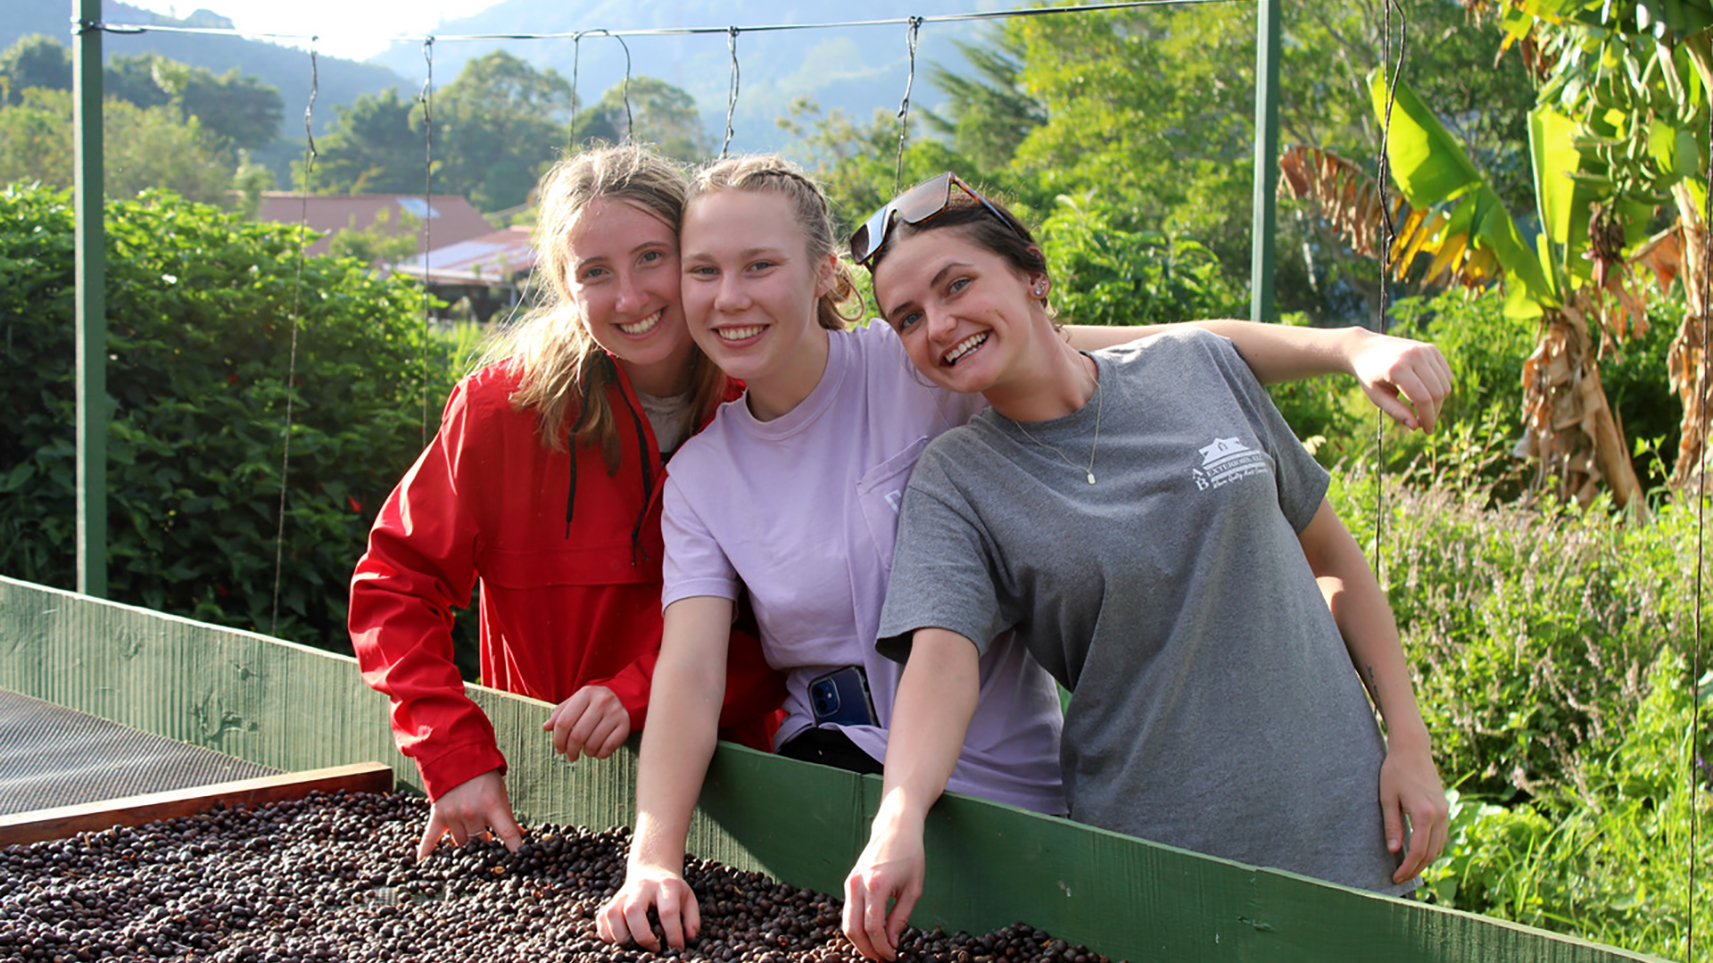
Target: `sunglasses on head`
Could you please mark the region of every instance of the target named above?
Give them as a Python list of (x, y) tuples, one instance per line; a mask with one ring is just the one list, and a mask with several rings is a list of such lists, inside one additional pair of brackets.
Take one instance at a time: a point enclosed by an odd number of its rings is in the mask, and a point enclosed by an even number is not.
[(850, 245), (852, 260), (866, 268), (872, 268), (873, 262), (888, 241), (894, 217), (908, 224), (919, 224), (943, 212), (950, 203), (952, 186), (959, 187), (1014, 233), (1018, 233), (1017, 227), (990, 202), (960, 177), (948, 171), (916, 185), (900, 194), (881, 208), (852, 235)]

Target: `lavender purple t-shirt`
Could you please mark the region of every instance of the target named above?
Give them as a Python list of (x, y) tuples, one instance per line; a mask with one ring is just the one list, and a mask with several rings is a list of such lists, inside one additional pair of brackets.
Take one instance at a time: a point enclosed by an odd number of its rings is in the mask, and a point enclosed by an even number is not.
[[(713, 423), (675, 453), (664, 493), (665, 560), (663, 606), (695, 595), (734, 599), (746, 588), (758, 622), (765, 654), (772, 665), (787, 674), (787, 719), (775, 740), (780, 745), (815, 724), (807, 690), (811, 679), (852, 663), (865, 668), (880, 726), (841, 726), (852, 742), (877, 760), (884, 760), (886, 732), (902, 666), (878, 654), (874, 645), (891, 569), (901, 496), (917, 459), (932, 437), (964, 423), (986, 404), (979, 395), (957, 395), (930, 386), (915, 372), (891, 328), (878, 324), (832, 334), (827, 367), (818, 385), (798, 407), (774, 421), (757, 421), (742, 398), (723, 405)], [(995, 642), (981, 658), (980, 699), (948, 789), (1041, 812), (1065, 812), (1059, 760), (1060, 703), (1052, 680), (1008, 634)]]

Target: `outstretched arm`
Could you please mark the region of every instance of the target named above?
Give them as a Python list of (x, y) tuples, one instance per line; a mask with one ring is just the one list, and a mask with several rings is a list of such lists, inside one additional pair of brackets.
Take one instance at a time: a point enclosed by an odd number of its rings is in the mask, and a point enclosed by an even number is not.
[(1381, 799), (1387, 845), (1392, 852), (1402, 851), (1404, 819), (1409, 819), (1411, 834), (1408, 852), (1393, 877), (1399, 884), (1422, 872), (1443, 850), (1448, 832), (1448, 806), (1432, 756), (1429, 736), (1419, 711), (1394, 617), (1383, 593), (1361, 551), (1325, 499), (1299, 538), (1306, 556), (1342, 634), (1352, 662), (1384, 720), (1387, 732), (1387, 755), (1381, 771)]
[[(1439, 410), (1452, 387), (1450, 368), (1440, 351), (1431, 344), (1375, 333), (1359, 327), (1325, 329), (1260, 323), (1231, 319), (1216, 319), (1185, 322), (1233, 340), (1260, 382), (1270, 384), (1329, 374), (1349, 374), (1356, 377), (1373, 403), (1406, 427), (1432, 432)], [(1094, 350), (1126, 343), (1170, 329), (1170, 324), (1126, 327), (1066, 325), (1067, 341), (1080, 350)]]
[[(911, 652), (896, 693), (886, 755), (883, 797), (872, 825), (870, 841), (847, 878), (843, 929), (861, 954), (870, 959), (895, 960), (898, 940), (921, 893), (925, 874), (923, 835), (927, 811), (942, 793), (958, 759), (979, 694), (979, 651), (968, 638), (945, 629), (926, 628), (915, 631)], [(888, 914), (888, 902), (896, 902)]]
[(732, 620), (732, 602), (723, 598), (699, 596), (674, 601), (665, 611), (662, 647), (654, 673), (651, 717), (643, 733), (637, 777), (637, 817), (624, 886), (599, 909), (596, 922), (600, 939), (614, 943), (634, 942), (653, 951), (661, 948), (646, 915), (654, 907), (668, 945), (679, 950), (700, 931), (699, 907), (682, 874), (689, 823), (714, 747), (725, 682), (726, 652)]

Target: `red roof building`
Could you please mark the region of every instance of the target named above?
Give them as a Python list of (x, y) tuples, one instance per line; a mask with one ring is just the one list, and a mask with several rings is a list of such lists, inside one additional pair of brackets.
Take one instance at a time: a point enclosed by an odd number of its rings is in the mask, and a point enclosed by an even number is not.
[(436, 249), (492, 234), (495, 228), (462, 196), (432, 194), (426, 201), (422, 195), (384, 194), (303, 195), (295, 192), (265, 192), (257, 219), (289, 224), (304, 223), (310, 229), (326, 235), (307, 248), (306, 254), (327, 254), (332, 233), (348, 229), (365, 230), (376, 224), (383, 211), (388, 212), (384, 232), (394, 235), (410, 232), (421, 235), (426, 226), (427, 245), (419, 244), (418, 251)]

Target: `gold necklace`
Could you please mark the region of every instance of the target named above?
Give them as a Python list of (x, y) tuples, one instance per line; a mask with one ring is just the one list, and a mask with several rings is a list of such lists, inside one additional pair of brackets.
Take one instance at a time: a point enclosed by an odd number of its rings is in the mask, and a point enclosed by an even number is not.
[[(1103, 387), (1098, 374), (1098, 363), (1093, 361), (1092, 356), (1087, 356), (1095, 366), (1094, 378), (1096, 386), (1097, 410), (1094, 437), (1090, 457), (1086, 471), (1087, 484), (1093, 485), (1097, 482), (1093, 471), (1098, 445), (1103, 396)], [(1048, 445), (1033, 436), (1021, 421), (1014, 422), (1027, 438), (1036, 444), (1053, 452), (1073, 470), (1080, 468), (1054, 446)]]

